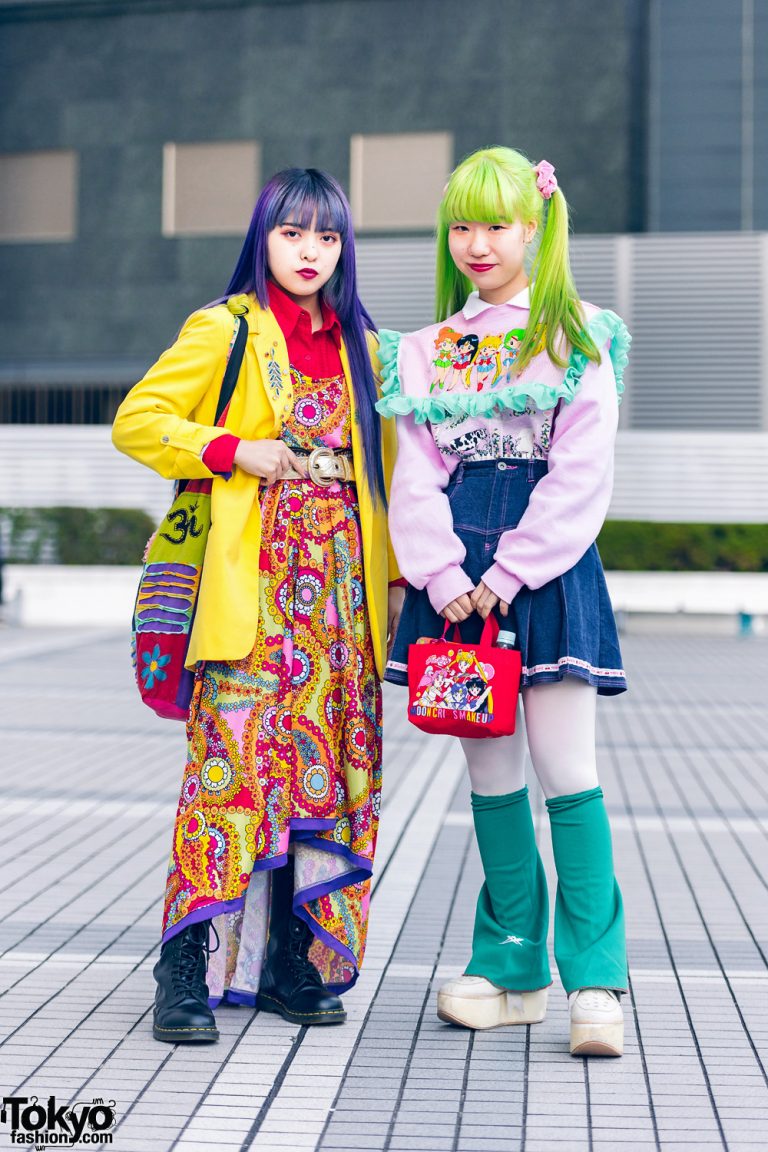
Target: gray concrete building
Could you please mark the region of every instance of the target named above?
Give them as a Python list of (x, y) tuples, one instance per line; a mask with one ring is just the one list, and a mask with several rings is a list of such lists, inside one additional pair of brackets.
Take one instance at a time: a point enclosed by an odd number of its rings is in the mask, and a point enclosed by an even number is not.
[(764, 0), (652, 0), (648, 7), (648, 33), (647, 188), (646, 227), (652, 231), (747, 231), (768, 229), (768, 6)]
[[(69, 153), (71, 170), (54, 172), (51, 179), (65, 184), (72, 202), (70, 224), (58, 241), (3, 235), (0, 264), (4, 295), (0, 321), (2, 360), (100, 360), (113, 377), (122, 359), (141, 361), (153, 356), (188, 312), (224, 290), (249, 216), (247, 205), (223, 220), (173, 229), (168, 183), (174, 174), (168, 144), (185, 151), (187, 187), (177, 185), (177, 215), (206, 171), (215, 190), (215, 167), (229, 165), (233, 194), (287, 165), (316, 165), (332, 171), (350, 190), (353, 137), (391, 137), (394, 147), (380, 155), (387, 178), (418, 196), (424, 173), (398, 158), (397, 136), (447, 136), (427, 191), (440, 193), (445, 167), (476, 147), (503, 141), (556, 163), (580, 233), (637, 231), (644, 227), (642, 125), (646, 8), (642, 0), (606, 0), (593, 6), (541, 0), (535, 6), (516, 0), (221, 0), (39, 1), (0, 5), (0, 153), (18, 161), (31, 154)], [(428, 231), (437, 198), (430, 194), (429, 214), (409, 223), (373, 215), (374, 233)], [(200, 152), (198, 169), (188, 145), (246, 145), (240, 156)], [(29, 299), (41, 293), (46, 302), (44, 326)], [(29, 181), (47, 181), (43, 155)]]
[[(415, 328), (432, 319), (432, 223), (441, 188), (452, 165), (473, 148), (503, 141), (554, 163), (573, 212), (575, 273), (582, 296), (625, 316), (635, 339), (623, 412), (615, 516), (768, 520), (768, 49), (767, 0), (537, 0), (118, 0), (18, 0), (0, 4), (0, 480), (12, 483), (43, 434), (59, 492), (86, 502), (90, 479), (71, 473), (70, 446), (113, 476), (105, 428), (121, 396), (170, 341), (187, 313), (224, 291), (259, 187), (270, 174), (287, 165), (317, 165), (335, 173), (350, 194), (356, 220), (362, 294), (379, 326)], [(671, 488), (664, 477), (683, 459), (688, 480)], [(46, 499), (35, 478), (27, 501)], [(164, 496), (141, 497), (153, 508)]]

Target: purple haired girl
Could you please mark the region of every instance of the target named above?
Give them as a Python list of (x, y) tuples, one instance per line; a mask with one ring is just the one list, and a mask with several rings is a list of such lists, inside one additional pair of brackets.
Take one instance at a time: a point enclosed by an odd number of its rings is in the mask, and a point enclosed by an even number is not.
[[(188, 754), (173, 837), (154, 1013), (154, 1036), (166, 1042), (206, 1042), (219, 1038), (212, 1009), (219, 1003), (249, 1004), (302, 1025), (342, 1023), (346, 1015), (339, 995), (355, 983), (364, 954), (381, 782), (381, 679), (403, 596), (386, 526), (386, 488), (395, 452), (392, 435), (376, 414), (378, 343), (373, 323), (357, 297), (354, 244), (349, 205), (337, 182), (316, 169), (289, 169), (274, 176), (262, 191), (225, 297), (190, 316), (175, 343), (131, 392), (118, 411), (113, 436), (117, 446), (166, 476), (193, 481), (212, 477), (212, 520), (187, 662), (197, 673), (187, 728)], [(213, 426), (222, 375), (239, 322), (249, 328), (243, 364), (223, 425)]]

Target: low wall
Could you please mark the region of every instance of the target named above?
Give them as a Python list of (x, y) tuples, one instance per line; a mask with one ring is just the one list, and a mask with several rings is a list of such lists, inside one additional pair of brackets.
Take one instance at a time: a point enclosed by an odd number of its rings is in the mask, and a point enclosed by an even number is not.
[[(43, 565), (7, 565), (4, 570), (4, 618), (10, 623), (31, 627), (80, 626), (129, 627), (140, 571), (140, 567), (87, 567)], [(736, 627), (740, 614), (768, 619), (768, 573), (721, 573), (608, 572), (607, 577), (613, 604), (617, 613), (642, 614), (677, 614), (730, 617)]]
[(3, 576), (3, 616), (9, 623), (31, 627), (78, 626), (129, 627), (141, 567), (100, 566), (18, 565), (5, 565)]

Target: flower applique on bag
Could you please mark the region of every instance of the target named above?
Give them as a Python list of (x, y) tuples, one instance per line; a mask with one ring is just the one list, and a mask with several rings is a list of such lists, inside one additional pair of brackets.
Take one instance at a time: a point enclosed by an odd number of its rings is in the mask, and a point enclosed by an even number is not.
[[(132, 630), (132, 657), (139, 692), (144, 703), (163, 718), (186, 721), (194, 685), (194, 673), (185, 667), (211, 520), (211, 480), (179, 481), (174, 501), (162, 522), (147, 544), (133, 615)], [(234, 332), (217, 406), (215, 424), (221, 426), (241, 368), (248, 332), (247, 322), (236, 315)]]
[(467, 738), (492, 738), (514, 734), (522, 666), (520, 651), (494, 646), (500, 626), (492, 614), (485, 622), (479, 644), (465, 644), (461, 639), (459, 627), (455, 626), (452, 639), (447, 634), (451, 624), (447, 623), (439, 640), (422, 640), (409, 646), (408, 663), (408, 718), (419, 729), (432, 734), (445, 734)]

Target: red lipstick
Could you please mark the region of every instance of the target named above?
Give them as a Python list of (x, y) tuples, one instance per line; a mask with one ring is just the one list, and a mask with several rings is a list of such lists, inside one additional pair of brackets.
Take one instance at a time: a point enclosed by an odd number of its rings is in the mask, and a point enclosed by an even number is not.
[(310, 269), (303, 269), (298, 271), (299, 275), (306, 280), (311, 280), (315, 278), (318, 274), (316, 270)]
[(475, 272), (480, 273), (490, 271), (496, 266), (492, 264), (476, 263), (472, 263), (468, 266)]

